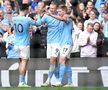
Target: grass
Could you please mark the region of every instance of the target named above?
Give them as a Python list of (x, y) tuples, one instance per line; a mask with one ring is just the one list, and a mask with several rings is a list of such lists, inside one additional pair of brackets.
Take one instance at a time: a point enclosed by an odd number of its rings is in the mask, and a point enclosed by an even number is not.
[(108, 87), (74, 87), (70, 88), (58, 87), (35, 87), (25, 88), (11, 87), (0, 87), (0, 90), (108, 90)]

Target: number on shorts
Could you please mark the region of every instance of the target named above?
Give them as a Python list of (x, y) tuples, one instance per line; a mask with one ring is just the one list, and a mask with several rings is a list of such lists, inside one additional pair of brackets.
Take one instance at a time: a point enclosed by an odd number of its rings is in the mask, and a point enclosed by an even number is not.
[(68, 48), (63, 48), (63, 54), (65, 54), (67, 52)]
[(57, 48), (55, 51), (56, 56), (57, 55), (58, 55), (59, 50)]

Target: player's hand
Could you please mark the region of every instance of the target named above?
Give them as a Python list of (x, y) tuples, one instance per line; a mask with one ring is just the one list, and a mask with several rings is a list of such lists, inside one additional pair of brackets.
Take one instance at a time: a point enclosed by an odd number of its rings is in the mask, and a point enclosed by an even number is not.
[(51, 14), (51, 12), (49, 10), (45, 13), (50, 16)]

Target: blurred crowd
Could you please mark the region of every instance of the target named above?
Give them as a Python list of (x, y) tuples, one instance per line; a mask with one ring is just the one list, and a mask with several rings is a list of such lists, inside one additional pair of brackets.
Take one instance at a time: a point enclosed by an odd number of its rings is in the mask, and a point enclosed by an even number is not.
[[(29, 11), (27, 16), (32, 18), (38, 14), (38, 12), (41, 16), (41, 17), (46, 13), (49, 8), (50, 3), (55, 2), (59, 5), (60, 4), (65, 4), (67, 7), (67, 12), (71, 17), (73, 21), (73, 28), (72, 32), (73, 44), (71, 53), (71, 57), (104, 57), (108, 56), (108, 0), (0, 0), (0, 58), (5, 58), (3, 57), (10, 58), (17, 58), (17, 54), (14, 49), (14, 45), (13, 42), (15, 37), (14, 36), (14, 31), (12, 27), (11, 28), (12, 18), (19, 14), (19, 9), (21, 5), (21, 4), (26, 3), (24, 4), (29, 4)], [(31, 42), (31, 57), (35, 58), (42, 57), (46, 57), (47, 39), (46, 40), (47, 34), (47, 26), (41, 26), (37, 27), (31, 26), (30, 27)]]

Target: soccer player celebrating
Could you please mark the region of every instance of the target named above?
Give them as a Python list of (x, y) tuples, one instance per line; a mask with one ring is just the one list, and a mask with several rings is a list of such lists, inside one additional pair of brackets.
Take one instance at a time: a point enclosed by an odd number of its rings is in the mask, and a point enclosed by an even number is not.
[[(47, 36), (47, 58), (50, 58), (50, 65), (48, 75), (48, 77), (46, 81), (42, 86), (49, 86), (51, 84), (51, 80), (52, 76), (56, 71), (57, 66), (56, 65), (56, 58), (58, 57), (59, 51), (59, 45), (60, 37), (61, 29), (61, 25), (62, 25), (60, 20), (58, 20), (46, 14), (45, 13), (41, 20), (41, 22), (47, 24), (48, 29)], [(57, 15), (56, 8), (57, 10), (57, 5), (55, 3), (51, 3), (50, 6), (49, 11), (52, 13), (50, 14)], [(57, 75), (56, 73), (56, 78), (58, 78)]]
[(64, 86), (67, 87), (72, 87), (72, 72), (71, 68), (69, 64), (69, 59), (72, 46), (72, 19), (68, 17), (70, 16), (66, 14), (68, 13), (65, 11), (67, 11), (67, 7), (63, 5), (61, 5), (58, 10), (59, 17), (58, 15), (49, 14), (51, 15), (51, 16), (62, 21), (64, 21), (63, 25), (64, 27), (63, 26), (61, 35), (60, 40), (59, 44), (60, 42), (60, 48), (61, 46), (60, 50), (59, 65), (60, 63), (59, 74), (59, 82), (58, 82), (53, 86), (61, 86), (62, 84), (63, 77), (65, 72), (67, 72), (68, 76), (68, 84)]
[(19, 55), (20, 64), (19, 65), (19, 85), (17, 86), (22, 87), (28, 87), (30, 86), (26, 84), (25, 80), (25, 76), (27, 67), (28, 61), (30, 57), (29, 58), (30, 54), (30, 42), (29, 27), (31, 25), (40, 25), (39, 21), (32, 20), (31, 18), (27, 17), (26, 16), (28, 12), (28, 4), (22, 4), (22, 6), (21, 6), (19, 15), (12, 18), (12, 25), (14, 29), (15, 37), (15, 43), (14, 41), (15, 48)]

